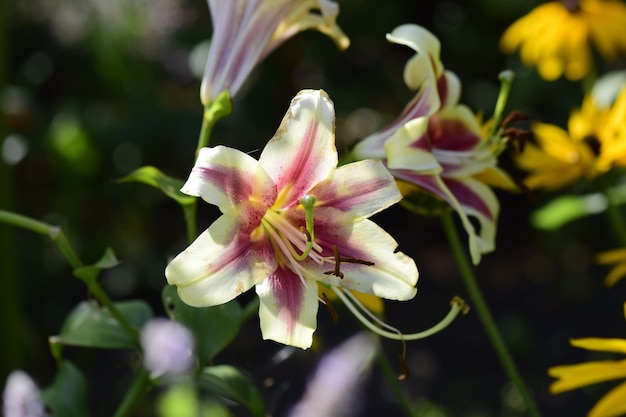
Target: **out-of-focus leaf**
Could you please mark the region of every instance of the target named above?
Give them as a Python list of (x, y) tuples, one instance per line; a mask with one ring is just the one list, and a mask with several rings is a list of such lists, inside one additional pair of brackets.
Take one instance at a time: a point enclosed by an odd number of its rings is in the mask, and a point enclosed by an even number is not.
[(88, 393), (86, 381), (80, 370), (71, 362), (65, 360), (60, 363), (59, 368), (52, 384), (42, 392), (42, 397), (43, 401), (50, 410), (53, 417), (86, 417), (89, 415), (88, 408)]
[(137, 169), (128, 175), (117, 181), (122, 183), (127, 182), (138, 182), (146, 184), (159, 189), (166, 195), (182, 205), (193, 204), (196, 198), (182, 193), (180, 190), (184, 183), (182, 180), (167, 176), (157, 168), (152, 166), (145, 166)]
[(112, 248), (107, 248), (102, 256), (95, 264), (81, 267), (74, 270), (74, 275), (82, 280), (86, 282), (90, 282), (95, 280), (98, 276), (102, 269), (106, 269), (116, 267), (119, 263), (119, 262)]
[[(99, 307), (95, 303), (88, 301), (83, 301), (70, 313), (62, 327), (60, 334), (50, 337), (51, 350), (57, 359), (60, 359), (61, 350), (59, 345), (65, 345), (112, 349), (133, 348), (137, 347), (135, 339), (120, 325), (107, 309)], [(115, 303), (114, 304), (121, 314), (130, 324), (139, 329), (154, 316), (149, 305), (142, 301), (134, 300)]]
[(173, 386), (168, 390), (162, 394), (158, 401), (157, 408), (159, 417), (180, 417), (197, 416), (199, 407), (197, 395), (193, 387), (187, 384), (179, 384)]
[(183, 324), (191, 330), (196, 339), (198, 359), (201, 365), (205, 364), (232, 341), (239, 331), (241, 320), (241, 308), (235, 300), (219, 306), (199, 308), (189, 306), (179, 299), (175, 286), (166, 286), (163, 291), (162, 298), (165, 308), (170, 318)]
[(257, 417), (261, 417), (265, 416), (265, 407), (261, 396), (255, 386), (246, 375), (234, 367), (227, 365), (220, 365), (205, 368), (200, 376), (199, 385), (209, 392), (229, 399), (237, 402), (249, 409), (252, 414)]
[(606, 198), (602, 194), (597, 193), (584, 196), (575, 196), (571, 195), (559, 197), (534, 212), (531, 216), (531, 222), (534, 227), (545, 230), (556, 230), (568, 223), (577, 219), (602, 212), (607, 208)]

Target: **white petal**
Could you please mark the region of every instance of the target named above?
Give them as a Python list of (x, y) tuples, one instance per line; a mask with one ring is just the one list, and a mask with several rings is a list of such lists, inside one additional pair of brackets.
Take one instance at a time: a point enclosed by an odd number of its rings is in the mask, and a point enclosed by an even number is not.
[(167, 266), (165, 274), (169, 284), (177, 286), (179, 295), (184, 302), (192, 306), (211, 306), (226, 303), (265, 279), (276, 269), (276, 259), (270, 242), (263, 236), (252, 239), (251, 236), (254, 225), (261, 222), (254, 220), (262, 211), (258, 211), (253, 215), (244, 208), (236, 208), (219, 218), (186, 249), (181, 253)]

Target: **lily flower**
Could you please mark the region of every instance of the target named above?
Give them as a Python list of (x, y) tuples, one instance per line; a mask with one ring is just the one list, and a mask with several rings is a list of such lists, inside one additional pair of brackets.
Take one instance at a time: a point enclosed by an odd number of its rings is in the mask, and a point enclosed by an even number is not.
[[(613, 380), (626, 378), (626, 358), (617, 360), (602, 360), (570, 365), (562, 365), (549, 368), (548, 375), (558, 379), (550, 385), (550, 393), (556, 394), (590, 385)], [(626, 382), (621, 382), (604, 396), (588, 413), (587, 417), (616, 417), (626, 414), (626, 403), (623, 399), (626, 395)], [(626, 354), (626, 339), (610, 338), (583, 338), (570, 340), (570, 345), (592, 351), (622, 354)], [(626, 317), (626, 303), (623, 310)]]
[(379, 161), (367, 160), (353, 163), (337, 168), (338, 157), (334, 139), (334, 107), (324, 91), (303, 90), (296, 96), (275, 135), (268, 143), (257, 160), (245, 153), (223, 146), (201, 149), (194, 167), (182, 190), (186, 194), (197, 196), (218, 207), (223, 214), (185, 250), (172, 260), (164, 272), (170, 285), (176, 285), (181, 299), (191, 306), (213, 306), (228, 302), (254, 286), (260, 299), (259, 314), (263, 338), (302, 348), (310, 347), (315, 328), (318, 305), (318, 284), (336, 291), (350, 290), (394, 300), (409, 300), (415, 296), (418, 273), (414, 260), (395, 249), (398, 245), (393, 238), (367, 218), (399, 201), (401, 197), (393, 178)]
[[(493, 251), (499, 203), (491, 187), (515, 188), (509, 176), (499, 168), (497, 156), (502, 152), (504, 143), (498, 131), (486, 137), (476, 115), (467, 107), (458, 103), (460, 95), (460, 83), (455, 75), (444, 70), (439, 58), (439, 42), (430, 32), (416, 25), (404, 25), (395, 29), (388, 37), (390, 41), (409, 46), (418, 53), (405, 66), (405, 79), (409, 88), (417, 88), (416, 96), (404, 110), (399, 118), (389, 126), (369, 136), (355, 146), (352, 153), (356, 159), (371, 158), (381, 158), (394, 177), (403, 183), (402, 188), (407, 193), (426, 192), (446, 202), (458, 213), (469, 236), (470, 253), (474, 264), (480, 263), (481, 254)], [(469, 219), (470, 215), (479, 221), (480, 228), (479, 232)]]
[(620, 0), (563, 0), (559, 1), (552, 1), (539, 5), (528, 14), (515, 22), (506, 30), (500, 41), (500, 47), (506, 53), (512, 53), (519, 48), (522, 61), (526, 66), (537, 67), (540, 77), (551, 82), (563, 75), (569, 80), (574, 81), (581, 79), (591, 72), (593, 67), (591, 45), (606, 60), (611, 60), (626, 52), (626, 6)]
[(231, 97), (235, 96), (255, 66), (280, 45), (299, 32), (310, 29), (316, 29), (332, 38), (342, 51), (349, 46), (349, 40), (336, 23), (339, 7), (336, 3), (329, 0), (208, 0), (214, 32), (205, 71), (201, 85), (201, 100), (205, 108), (222, 93), (227, 90)]

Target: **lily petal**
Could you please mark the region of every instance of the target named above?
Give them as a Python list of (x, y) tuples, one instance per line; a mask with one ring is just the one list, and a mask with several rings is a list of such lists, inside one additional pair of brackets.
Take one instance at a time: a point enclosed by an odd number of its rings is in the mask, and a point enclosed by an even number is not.
[(333, 103), (323, 90), (302, 90), (292, 101), (289, 109), (275, 135), (268, 143), (261, 154), (260, 163), (275, 183), (279, 192), (277, 207), (286, 207), (297, 204), (299, 199), (316, 185), (330, 176), (337, 166), (338, 156), (334, 141), (334, 110)]
[(301, 278), (288, 268), (280, 266), (270, 277), (255, 287), (260, 300), (259, 314), (262, 334), (264, 339), (274, 340), (281, 343), (306, 349), (310, 347), (312, 342), (312, 336), (316, 328), (318, 304), (317, 291), (317, 285), (314, 281), (310, 281), (310, 287), (306, 286)]
[(316, 207), (332, 207), (365, 218), (385, 209), (401, 200), (402, 197), (396, 185), (393, 177), (380, 161), (366, 160), (352, 163), (339, 167), (329, 179), (317, 185), (310, 193), (316, 197), (317, 201)]
[[(440, 50), (441, 48), (439, 40), (430, 32), (423, 27), (413, 24), (407, 24), (396, 27), (393, 31), (387, 35), (387, 39), (391, 42), (407, 46), (417, 52), (418, 56), (422, 55), (428, 58), (431, 63), (431, 68), (433, 68), (435, 77), (438, 78), (443, 74), (444, 68), (440, 58)], [(416, 73), (409, 70), (405, 70), (405, 81), (410, 88), (415, 89), (419, 87), (420, 78), (415, 78), (410, 75), (408, 77), (406, 72)], [(414, 64), (412, 63), (406, 66), (408, 67)]]
[(265, 237), (253, 238), (255, 228), (259, 225), (266, 208), (258, 204), (247, 204), (235, 208), (220, 217), (186, 249), (170, 262), (164, 272), (169, 284), (177, 286), (179, 295), (186, 304), (197, 307), (219, 305), (227, 302), (246, 291), (266, 278), (276, 270), (277, 264), (271, 243)]
[(262, 203), (266, 206), (271, 206), (275, 200), (277, 195), (275, 185), (258, 161), (247, 154), (234, 149), (222, 146), (211, 148), (201, 148), (198, 157), (189, 177), (181, 190), (185, 194), (202, 197), (206, 202), (218, 206), (223, 214), (239, 203), (253, 199)]
[(409, 170), (422, 175), (431, 175), (439, 173), (443, 170), (432, 151), (428, 136), (428, 129), (429, 123), (428, 118), (418, 118), (408, 122), (395, 132), (393, 136), (386, 142), (384, 146), (387, 156), (387, 167), (394, 170)]
[[(306, 261), (306, 277), (319, 280), (332, 285), (393, 300), (408, 300), (414, 297), (416, 293), (415, 285), (418, 278), (418, 271), (413, 259), (400, 252), (396, 252), (398, 244), (386, 231), (368, 219), (355, 222), (354, 216), (331, 207), (322, 207), (315, 210), (315, 241), (323, 248), (322, 255), (328, 259), (333, 259), (334, 253), (333, 248), (336, 246), (342, 258), (352, 258), (373, 263), (373, 265), (365, 265), (360, 263), (342, 262), (339, 269), (344, 275), (344, 279), (329, 273), (334, 267), (334, 263), (325, 263), (321, 265), (311, 260)], [(304, 222), (300, 212), (290, 213), (295, 224)]]

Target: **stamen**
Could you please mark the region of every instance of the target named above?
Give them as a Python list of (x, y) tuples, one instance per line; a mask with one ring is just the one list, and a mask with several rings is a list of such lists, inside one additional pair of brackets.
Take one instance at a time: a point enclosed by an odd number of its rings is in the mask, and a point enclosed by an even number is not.
[(339, 277), (342, 279), (344, 278), (344, 274), (340, 271), (340, 267), (341, 263), (353, 263), (360, 264), (368, 266), (372, 266), (376, 263), (356, 258), (345, 258), (341, 257), (337, 245), (333, 245), (334, 260), (335, 264), (335, 269), (331, 271), (324, 272), (325, 275), (334, 275)]
[[(437, 333), (447, 327), (459, 314), (467, 311), (467, 307), (464, 301), (458, 297), (453, 298), (451, 302), (451, 308), (447, 315), (441, 321), (431, 328), (421, 332), (409, 334), (397, 333), (390, 332), (378, 327), (364, 316), (353, 303), (355, 299), (352, 300), (346, 295), (350, 293), (338, 287), (333, 286), (331, 287), (346, 306), (357, 318), (364, 325), (372, 331), (383, 337), (394, 340), (417, 340), (425, 338)], [(360, 305), (363, 310), (368, 311), (357, 300), (356, 304)], [(385, 323), (383, 327), (387, 328), (392, 327)], [(376, 323), (381, 322), (377, 318)]]

